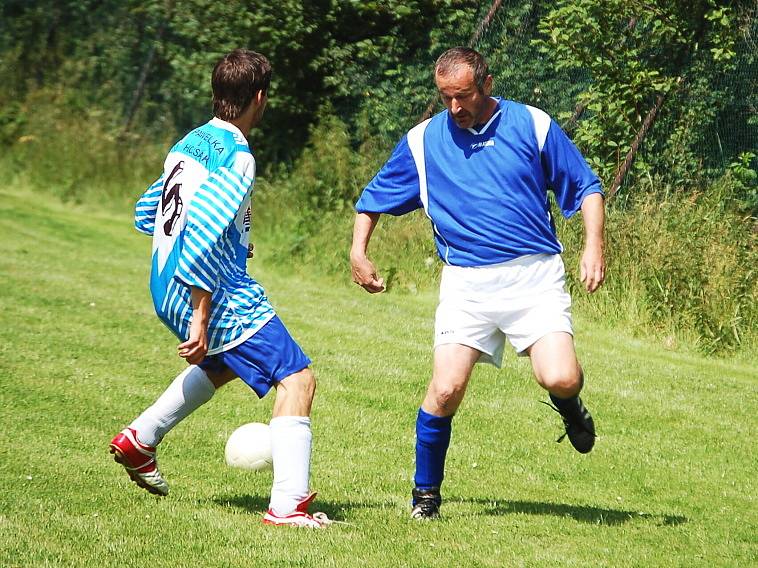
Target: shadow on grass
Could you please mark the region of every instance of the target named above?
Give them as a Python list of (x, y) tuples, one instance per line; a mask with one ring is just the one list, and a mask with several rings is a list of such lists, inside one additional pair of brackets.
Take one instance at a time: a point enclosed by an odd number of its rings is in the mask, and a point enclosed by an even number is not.
[[(500, 502), (482, 499), (450, 499), (446, 502), (474, 503), (484, 506), (484, 515), (509, 515), (514, 514), (547, 515), (559, 517), (568, 517), (584, 523), (609, 526), (621, 525), (634, 520), (645, 520), (661, 526), (675, 526), (689, 522), (686, 517), (677, 515), (655, 514), (587, 506), (528, 501), (508, 501)], [(375, 509), (393, 507), (393, 502), (380, 503), (376, 502), (339, 502), (317, 499), (312, 509), (324, 512), (332, 519), (343, 520), (351, 510), (366, 508)], [(266, 511), (269, 501), (268, 496), (252, 495), (235, 495), (212, 499), (217, 505), (237, 507), (252, 513), (260, 514)]]
[(675, 526), (688, 522), (686, 517), (677, 515), (655, 514), (577, 505), (572, 505), (530, 501), (506, 501), (501, 503), (479, 499), (461, 501), (471, 501), (484, 505), (486, 509), (485, 513), (491, 515), (527, 514), (534, 515), (548, 515), (562, 517), (569, 517), (581, 522), (609, 526), (620, 525), (635, 520), (642, 519), (654, 522), (662, 526)]
[[(329, 518), (335, 520), (344, 520), (350, 510), (366, 508), (374, 509), (392, 507), (392, 502), (383, 503), (373, 502), (339, 502), (324, 500), (317, 498), (311, 508), (311, 512), (318, 511), (326, 513)], [(245, 510), (251, 513), (262, 514), (268, 509), (269, 501), (269, 496), (251, 495), (235, 495), (215, 498), (213, 500), (217, 505), (237, 507)]]

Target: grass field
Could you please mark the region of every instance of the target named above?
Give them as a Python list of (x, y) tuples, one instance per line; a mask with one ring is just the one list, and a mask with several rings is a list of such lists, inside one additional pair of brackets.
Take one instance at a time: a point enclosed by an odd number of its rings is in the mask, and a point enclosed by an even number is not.
[(149, 240), (132, 230), (130, 217), (63, 207), (38, 195), (0, 190), (0, 566), (262, 566), (266, 567), (673, 566), (755, 566), (758, 562), (758, 515), (756, 511), (756, 367), (743, 362), (709, 359), (629, 338), (623, 331), (588, 325), (577, 313), (577, 348), (588, 378), (585, 399), (594, 414), (600, 436), (594, 452), (584, 457), (554, 439), (562, 432), (557, 416), (538, 401), (545, 398), (530, 376), (527, 362), (509, 356), (504, 369), (478, 368), (455, 423), (444, 491), (443, 520), (421, 524), (408, 519), (413, 462), (414, 417), (429, 375), (434, 296), (388, 294), (372, 297), (349, 284), (302, 274), (292, 275), (267, 264), (263, 242), (250, 271), (263, 283), (282, 318), (313, 359), (319, 385), (313, 415), (314, 446), (312, 480), (320, 510), (345, 523), (320, 532), (269, 528), (260, 523), (271, 481), (270, 473), (242, 472), (223, 465), (224, 439), (243, 422), (268, 421), (272, 399), (258, 400), (240, 383), (230, 385), (170, 434), (160, 448), (161, 467), (171, 486), (171, 496), (161, 499), (137, 489), (107, 453), (108, 440), (161, 392), (184, 364), (175, 355), (175, 340), (153, 315), (147, 288)]

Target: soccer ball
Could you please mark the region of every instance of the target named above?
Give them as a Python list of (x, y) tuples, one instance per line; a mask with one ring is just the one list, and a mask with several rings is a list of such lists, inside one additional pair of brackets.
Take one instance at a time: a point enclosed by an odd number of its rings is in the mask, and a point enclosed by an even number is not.
[(225, 448), (225, 460), (228, 465), (233, 467), (250, 470), (263, 470), (272, 468), (271, 435), (269, 425), (262, 423), (248, 423), (237, 428), (228, 439)]

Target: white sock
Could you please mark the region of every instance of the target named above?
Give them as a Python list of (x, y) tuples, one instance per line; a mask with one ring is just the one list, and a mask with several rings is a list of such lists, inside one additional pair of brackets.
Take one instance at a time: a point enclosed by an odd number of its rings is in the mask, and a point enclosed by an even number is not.
[(296, 416), (282, 416), (271, 419), (270, 424), (274, 478), (271, 494), (270, 509), (276, 514), (282, 516), (292, 513), (297, 505), (309, 495), (309, 475), (312, 438), (310, 417)]
[(159, 398), (137, 418), (130, 425), (137, 433), (139, 441), (149, 446), (156, 446), (168, 432), (182, 420), (202, 405), (210, 400), (215, 392), (215, 388), (208, 376), (199, 366), (192, 365), (179, 374)]

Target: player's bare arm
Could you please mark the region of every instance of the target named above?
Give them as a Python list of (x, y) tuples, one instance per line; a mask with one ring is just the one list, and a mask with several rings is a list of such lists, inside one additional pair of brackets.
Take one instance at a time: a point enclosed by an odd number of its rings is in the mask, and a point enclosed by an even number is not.
[(600, 193), (588, 195), (582, 202), (581, 208), (585, 230), (585, 246), (580, 263), (580, 278), (588, 292), (592, 293), (602, 285), (605, 275), (604, 242), (603, 236), (604, 230), (604, 198)]
[(191, 365), (198, 364), (205, 358), (208, 349), (207, 332), (210, 315), (211, 293), (198, 287), (192, 287), (191, 292), (193, 311), (192, 319), (190, 327), (190, 332), (188, 340), (177, 346), (179, 356), (185, 359)]
[(377, 293), (385, 290), (384, 280), (378, 276), (374, 264), (367, 258), (367, 249), (371, 236), (381, 214), (376, 213), (357, 213), (355, 221), (350, 258), (353, 281), (361, 286), (370, 293)]

